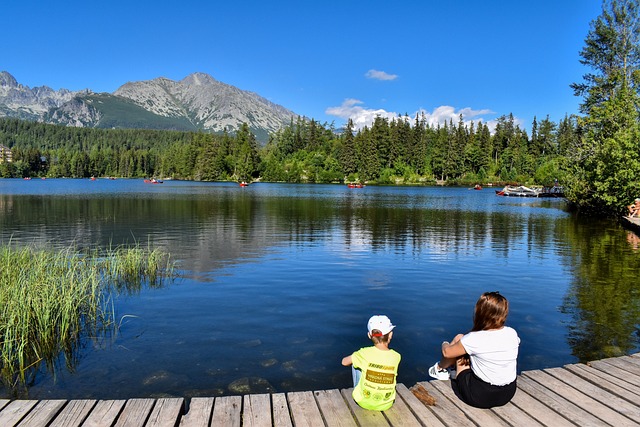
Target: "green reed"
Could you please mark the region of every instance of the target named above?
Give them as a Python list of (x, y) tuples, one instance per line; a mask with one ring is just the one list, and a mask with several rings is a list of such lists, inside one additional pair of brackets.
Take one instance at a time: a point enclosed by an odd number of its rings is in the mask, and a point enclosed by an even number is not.
[(71, 248), (60, 250), (45, 250), (26, 247), (20, 248), (10, 245), (0, 248), (0, 378), (9, 386), (24, 384), (44, 361), (51, 370), (62, 353), (68, 366), (73, 365), (76, 348), (83, 334), (92, 336), (115, 327), (112, 293), (121, 291), (138, 292), (144, 284), (160, 286), (165, 277), (174, 278), (173, 265), (166, 254), (158, 250), (122, 247), (101, 252), (81, 253)]

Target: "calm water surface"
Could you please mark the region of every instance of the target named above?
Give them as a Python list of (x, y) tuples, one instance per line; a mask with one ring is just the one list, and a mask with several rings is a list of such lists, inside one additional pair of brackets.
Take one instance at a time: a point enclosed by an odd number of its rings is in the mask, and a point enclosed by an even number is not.
[(339, 365), (342, 357), (368, 344), (365, 324), (372, 314), (387, 314), (397, 326), (391, 345), (403, 356), (398, 380), (410, 386), (427, 378), (427, 370), (438, 358), (440, 343), (470, 328), (473, 306), (481, 292), (498, 290), (510, 299), (511, 311), (508, 321), (521, 335), (519, 370), (543, 368), (639, 351), (640, 292), (635, 284), (640, 265), (637, 239), (614, 222), (577, 218), (567, 213), (563, 199), (499, 198), (492, 189), (475, 191), (464, 188), (408, 187), (371, 187), (348, 189), (341, 185), (255, 184), (245, 189), (229, 183), (166, 182), (155, 186), (139, 180), (4, 180), (0, 180), (0, 242), (57, 247), (101, 247), (140, 243), (167, 250), (178, 264), (182, 277), (162, 288), (119, 295), (114, 299), (119, 330), (110, 337), (87, 338), (69, 369), (62, 359), (54, 374), (43, 368), (27, 391), (30, 398), (118, 398), (170, 396), (209, 396), (247, 392), (286, 391), (350, 387), (350, 370)]

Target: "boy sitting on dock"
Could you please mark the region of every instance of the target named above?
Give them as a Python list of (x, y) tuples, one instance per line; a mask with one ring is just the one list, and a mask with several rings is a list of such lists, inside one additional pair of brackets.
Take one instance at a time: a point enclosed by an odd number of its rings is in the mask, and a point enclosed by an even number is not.
[(363, 348), (342, 359), (342, 366), (352, 366), (354, 387), (352, 395), (357, 404), (366, 409), (380, 411), (388, 410), (395, 402), (396, 388), (396, 378), (401, 357), (399, 353), (389, 348), (389, 343), (392, 337), (394, 326), (386, 315), (375, 315), (368, 320), (368, 336), (373, 342), (373, 346)]

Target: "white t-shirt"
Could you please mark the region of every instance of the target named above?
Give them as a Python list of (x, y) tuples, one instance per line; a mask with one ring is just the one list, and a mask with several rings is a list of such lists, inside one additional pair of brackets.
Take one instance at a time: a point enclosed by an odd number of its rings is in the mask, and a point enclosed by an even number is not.
[(462, 337), (461, 343), (470, 357), (471, 361), (471, 368), (478, 377), (489, 384), (500, 386), (508, 384), (512, 382), (516, 379), (516, 362), (520, 340), (515, 330), (506, 326), (498, 330), (476, 331), (470, 332)]

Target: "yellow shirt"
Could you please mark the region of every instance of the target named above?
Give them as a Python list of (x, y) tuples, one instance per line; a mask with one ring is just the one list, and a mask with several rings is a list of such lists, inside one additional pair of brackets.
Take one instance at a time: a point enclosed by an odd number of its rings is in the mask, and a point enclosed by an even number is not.
[(352, 395), (354, 399), (361, 407), (371, 410), (383, 411), (390, 408), (394, 403), (396, 392), (395, 388), (396, 384), (396, 378), (401, 357), (400, 354), (393, 350), (381, 350), (373, 346), (358, 350), (352, 354), (352, 361), (353, 367), (361, 370), (362, 374), (359, 383), (354, 389)]

